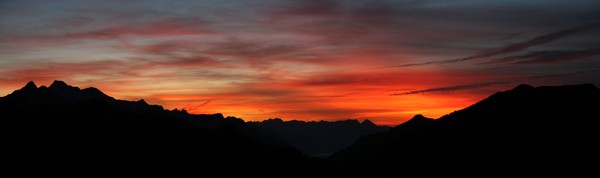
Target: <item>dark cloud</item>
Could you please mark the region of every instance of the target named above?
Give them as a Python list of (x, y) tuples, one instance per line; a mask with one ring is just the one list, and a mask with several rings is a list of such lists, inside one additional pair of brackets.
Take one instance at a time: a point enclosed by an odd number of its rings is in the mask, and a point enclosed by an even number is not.
[(600, 71), (600, 69), (592, 69), (594, 70), (589, 70), (566, 73), (552, 74), (543, 75), (539, 75), (527, 77), (522, 80), (517, 80), (520, 81), (541, 80), (545, 79), (554, 78), (558, 78), (576, 76), (594, 74)]
[(552, 51), (544, 51), (531, 53), (523, 56), (517, 56), (516, 59), (527, 59), (520, 61), (514, 63), (516, 64), (533, 64), (554, 63), (578, 60), (589, 59), (587, 58), (595, 57), (600, 55), (600, 47), (595, 49), (581, 50), (574, 50)]
[(389, 94), (396, 96), (401, 95), (422, 94), (432, 92), (450, 92), (454, 91), (463, 90), (473, 89), (486, 87), (495, 85), (504, 84), (507, 82), (486, 82), (484, 83), (480, 83), (463, 85), (447, 86), (448, 87), (433, 88), (421, 90), (417, 90), (406, 92)]
[(210, 103), (211, 101), (212, 103), (212, 99), (210, 99), (205, 102), (201, 104), (197, 105), (197, 107), (201, 107), (206, 105)]
[[(320, 73), (307, 76), (304, 77), (300, 80), (295, 81), (291, 86), (300, 87), (331, 87), (336, 86), (343, 87), (356, 88), (372, 86), (387, 86), (389, 87), (399, 85), (399, 83), (419, 83), (419, 79), (414, 77), (423, 75), (425, 73), (398, 71), (369, 71), (367, 72), (357, 72), (353, 73), (349, 72), (343, 73)], [(430, 80), (434, 80), (442, 74), (427, 73)]]
[(345, 94), (336, 95), (320, 96), (315, 96), (318, 97), (326, 97), (333, 98), (346, 97), (354, 95), (357, 95), (361, 93), (347, 93)]
[(227, 66), (221, 62), (213, 58), (205, 56), (197, 55), (199, 56), (181, 57), (174, 56), (167, 59), (140, 59), (145, 62), (137, 67), (168, 67), (184, 69), (189, 68), (201, 69), (206, 68), (213, 68), (217, 67), (222, 68), (227, 68)]
[(297, 16), (324, 16), (326, 17), (337, 14), (337, 12), (339, 9), (338, 2), (334, 0), (304, 0), (300, 1), (294, 0), (288, 2), (287, 7), (282, 8), (277, 10), (277, 14), (278, 13), (282, 15)]
[[(291, 88), (277, 88), (273, 87), (269, 88), (261, 88), (257, 86), (262, 86), (264, 85), (253, 83), (248, 83), (246, 84), (240, 84), (241, 89), (239, 89), (234, 93), (231, 94), (233, 95), (246, 96), (256, 96), (263, 97), (276, 98), (289, 97), (291, 96), (299, 93), (299, 90), (298, 90)], [(265, 99), (267, 98), (263, 98), (261, 99)]]
[(207, 49), (201, 51), (201, 53), (218, 56), (230, 56), (239, 57), (243, 59), (267, 59), (270, 57), (286, 54), (294, 53), (299, 51), (303, 51), (304, 47), (298, 44), (290, 43), (281, 43), (265, 41), (257, 40), (249, 40), (231, 39), (226, 41), (210, 43), (206, 44), (211, 46)]
[(405, 67), (426, 65), (437, 64), (444, 64), (462, 62), (471, 60), (484, 58), (507, 54), (521, 51), (531, 47), (551, 42), (569, 35), (586, 30), (600, 26), (600, 23), (591, 23), (593, 24), (588, 24), (551, 33), (539, 36), (529, 40), (513, 44), (508, 45), (495, 49), (487, 51), (482, 52), (479, 54), (461, 58), (438, 61), (406, 64), (394, 66), (389, 67)]
[(514, 38), (519, 36), (523, 33), (521, 32), (517, 32), (519, 33), (513, 33), (509, 34), (503, 38), (502, 39), (502, 40), (506, 40)]
[(557, 63), (571, 61), (589, 59), (596, 56), (600, 56), (600, 48), (590, 48), (592, 49), (578, 50), (556, 50), (536, 51), (521, 55), (510, 56), (485, 62), (484, 64), (507, 64), (505, 63), (514, 64), (534, 64)]
[(524, 82), (528, 82), (553, 78), (560, 78), (576, 76), (593, 74), (599, 72), (600, 72), (600, 69), (596, 69), (594, 70), (590, 70), (574, 72), (566, 73), (554, 74), (540, 75), (525, 77), (520, 78), (522, 79), (506, 80), (507, 81), (487, 82), (470, 84), (449, 86), (419, 90), (415, 90), (406, 92), (389, 94), (395, 96), (404, 95), (421, 94), (433, 92), (450, 92), (462, 90), (465, 90), (481, 88), (497, 85), (515, 83)]
[(315, 86), (319, 86), (338, 85), (348, 85), (361, 83), (366, 82), (366, 80), (373, 80), (371, 77), (371, 79), (367, 76), (351, 75), (339, 75), (335, 76), (328, 76), (309, 78), (311, 79), (301, 82), (302, 85)]
[(398, 25), (397, 20), (405, 18), (401, 16), (404, 9), (412, 7), (409, 3), (394, 1), (352, 1), (330, 0), (319, 0), (315, 1), (284, 1), (280, 4), (267, 6), (265, 15), (273, 17), (274, 21), (269, 21), (269, 26), (286, 30), (286, 31), (304, 35), (309, 35), (320, 38), (320, 43), (324, 43), (329, 46), (343, 47), (352, 45), (358, 42), (367, 43), (379, 42), (385, 39), (390, 39), (390, 30), (402, 28), (406, 28), (406, 26)]
[(168, 37), (183, 35), (200, 35), (213, 34), (217, 32), (207, 27), (206, 22), (200, 19), (193, 19), (173, 18), (171, 19), (167, 19), (151, 22), (135, 24), (124, 24), (111, 27), (87, 31), (68, 33), (61, 37), (61, 39), (93, 39), (118, 38), (124, 36), (134, 36), (151, 37), (170, 36)]
[[(216, 41), (184, 40), (162, 41), (151, 44), (136, 44), (123, 40), (121, 45), (115, 46), (118, 48), (124, 48), (137, 53), (141, 56), (147, 56), (152, 59), (150, 64), (177, 67), (177, 66), (184, 67), (201, 67), (202, 64), (205, 67), (215, 67), (230, 68), (248, 65), (256, 67), (267, 66), (274, 63), (286, 61), (299, 61), (303, 60), (301, 55), (307, 52), (306, 47), (301, 44), (290, 42), (267, 41), (259, 39), (247, 40), (236, 38), (232, 38)], [(236, 62), (227, 64), (221, 60), (223, 57)]]
[(44, 81), (52, 81), (58, 79), (65, 79), (74, 76), (92, 76), (98, 78), (113, 78), (121, 75), (119, 71), (123, 70), (129, 66), (129, 64), (125, 62), (116, 60), (105, 60), (101, 61), (75, 62), (33, 62), (28, 65), (17, 68), (12, 68), (9, 70), (0, 70), (0, 79), (3, 81), (13, 83), (20, 83), (33, 80)]

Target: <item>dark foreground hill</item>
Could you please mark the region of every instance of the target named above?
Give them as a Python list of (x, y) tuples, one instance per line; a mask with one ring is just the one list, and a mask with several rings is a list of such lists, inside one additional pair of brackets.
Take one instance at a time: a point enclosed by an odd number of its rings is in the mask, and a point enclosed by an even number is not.
[(363, 137), (350, 147), (335, 154), (331, 158), (335, 160), (354, 160), (360, 162), (393, 162), (400, 170), (394, 171), (390, 174), (400, 175), (404, 172), (418, 172), (437, 175), (470, 174), (481, 176), (499, 175), (567, 176), (586, 174), (598, 174), (597, 167), (590, 163), (597, 161), (600, 142), (598, 125), (600, 104), (600, 89), (591, 84), (553, 87), (536, 87), (521, 85), (511, 90), (497, 93), (469, 107), (444, 116), (436, 120), (428, 119), (418, 114), (411, 120), (394, 128), (387, 132)]

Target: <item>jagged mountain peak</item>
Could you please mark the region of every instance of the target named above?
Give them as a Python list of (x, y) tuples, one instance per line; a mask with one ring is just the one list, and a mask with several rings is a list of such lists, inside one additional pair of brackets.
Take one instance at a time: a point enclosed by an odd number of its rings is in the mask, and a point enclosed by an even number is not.
[(422, 114), (418, 114), (414, 116), (412, 116), (414, 117), (409, 120), (416, 120), (414, 121), (423, 120), (429, 120), (431, 119), (424, 116)]
[(363, 126), (377, 126), (377, 125), (373, 123), (373, 122), (368, 119), (366, 119), (360, 124)]
[(511, 90), (516, 91), (526, 91), (535, 89), (536, 88), (530, 85), (525, 84), (521, 84), (519, 85), (513, 89)]
[(38, 88), (36, 84), (32, 81), (30, 81), (21, 89), (36, 89)]
[(148, 104), (144, 99), (141, 99), (137, 101), (137, 103), (145, 105), (149, 105)]
[(70, 87), (70, 85), (66, 84), (64, 81), (56, 80), (50, 85), (50, 88), (59, 88)]
[(6, 102), (12, 103), (16, 107), (26, 107), (46, 105), (47, 106), (70, 105), (78, 104), (84, 102), (91, 100), (98, 100), (117, 105), (117, 104), (121, 102), (105, 94), (98, 89), (94, 88), (88, 88), (81, 90), (80, 88), (69, 85), (63, 81), (55, 80), (49, 87), (43, 86), (38, 88), (33, 81), (29, 82), (21, 89), (13, 92), (5, 97)]
[(360, 124), (373, 124), (373, 122), (368, 119), (366, 119)]
[(25, 86), (18, 90), (16, 90), (12, 93), (7, 96), (14, 95), (26, 95), (38, 91), (38, 87), (37, 86), (33, 81), (29, 81)]
[(421, 114), (418, 114), (414, 116), (409, 120), (402, 124), (400, 125), (419, 125), (428, 123), (434, 120), (435, 119), (425, 117)]
[(70, 93), (80, 91), (80, 88), (69, 85), (63, 81), (55, 80), (48, 88), (54, 91), (60, 92), (63, 93)]

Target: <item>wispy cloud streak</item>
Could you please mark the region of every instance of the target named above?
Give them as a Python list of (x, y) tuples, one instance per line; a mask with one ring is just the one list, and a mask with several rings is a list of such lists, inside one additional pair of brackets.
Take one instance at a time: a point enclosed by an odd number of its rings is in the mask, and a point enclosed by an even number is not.
[(487, 82), (470, 84), (449, 86), (419, 90), (414, 90), (406, 92), (396, 93), (389, 94), (393, 96), (409, 95), (418, 94), (422, 94), (434, 92), (451, 92), (455, 91), (482, 88), (496, 85), (507, 84), (531, 81), (552, 78), (557, 78), (574, 76), (592, 74), (600, 72), (600, 69), (593, 70), (581, 71), (569, 73), (555, 74), (539, 75), (522, 78), (509, 81)]
[(461, 90), (473, 89), (486, 87), (495, 85), (504, 84), (507, 82), (486, 82), (484, 83), (480, 83), (463, 85), (459, 85), (443, 87), (426, 89), (422, 90), (415, 90), (407, 92), (397, 93), (389, 94), (395, 96), (404, 95), (421, 94), (433, 92), (449, 92)]
[(467, 61), (484, 58), (517, 52), (527, 49), (531, 47), (551, 42), (572, 34), (586, 30), (592, 28), (600, 26), (600, 23), (591, 23), (593, 24), (588, 24), (551, 33), (539, 36), (529, 40), (518, 43), (508, 45), (495, 49), (487, 51), (482, 52), (479, 54), (474, 55), (461, 58), (427, 62), (406, 64), (394, 66), (389, 67), (406, 67), (427, 65), (438, 64), (445, 64), (462, 62)]

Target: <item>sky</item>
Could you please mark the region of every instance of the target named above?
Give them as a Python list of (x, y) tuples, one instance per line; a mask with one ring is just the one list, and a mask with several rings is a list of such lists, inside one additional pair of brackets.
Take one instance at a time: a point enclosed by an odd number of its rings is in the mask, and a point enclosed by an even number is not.
[(590, 83), (600, 86), (600, 3), (596, 0), (378, 0), (188, 0), (169, 1), (70, 0), (1, 0), (0, 5), (0, 96), (4, 96), (32, 81), (46, 86), (59, 79), (80, 88), (95, 87), (118, 99), (133, 100), (145, 99), (148, 103), (162, 105), (169, 109), (185, 109), (191, 113), (219, 113), (254, 121), (276, 118), (287, 120), (323, 120), (368, 119), (378, 124), (395, 125), (406, 121), (416, 113), (435, 118), (470, 105), (498, 91), (511, 89), (522, 83), (538, 86)]

